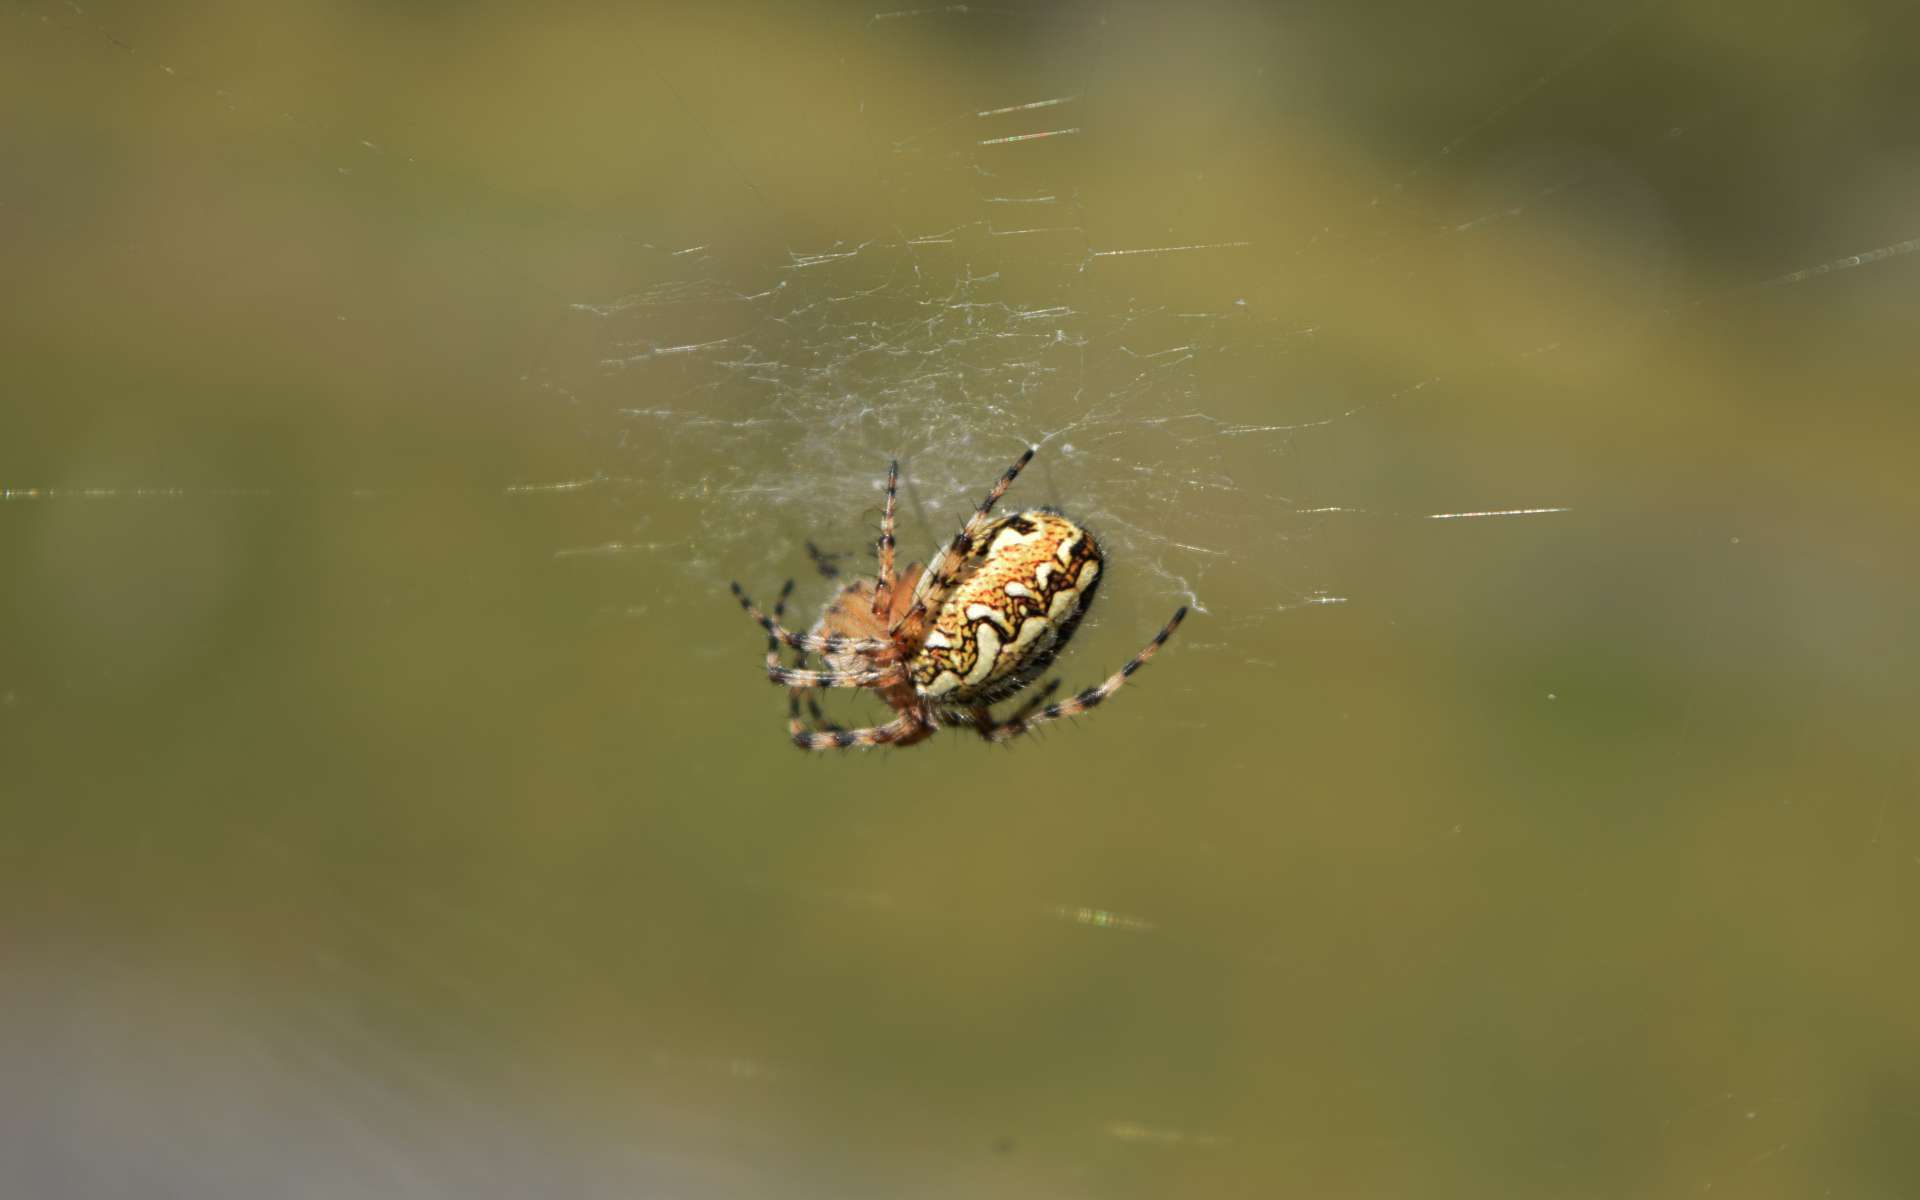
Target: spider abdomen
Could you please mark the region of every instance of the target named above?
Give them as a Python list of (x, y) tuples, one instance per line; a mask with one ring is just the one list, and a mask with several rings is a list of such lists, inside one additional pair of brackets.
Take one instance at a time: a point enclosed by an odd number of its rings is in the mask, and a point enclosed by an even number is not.
[(1057, 513), (1033, 510), (1002, 518), (980, 533), (965, 573), (930, 620), (925, 638), (908, 663), (908, 671), (919, 694), (938, 704), (986, 704), (1026, 685), (1045, 668), (1072, 635), (1098, 583), (1103, 560), (1093, 537), (1080, 525)]

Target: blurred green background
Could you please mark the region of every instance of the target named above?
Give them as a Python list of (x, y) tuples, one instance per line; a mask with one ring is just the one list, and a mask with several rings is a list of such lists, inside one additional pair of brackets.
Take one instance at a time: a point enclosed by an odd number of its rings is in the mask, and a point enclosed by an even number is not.
[[(1920, 42), (1910, 8), (1782, 3), (1063, 6), (163, 4), (18, 2), (0, 12), (0, 356), (0, 819), (0, 1191), (19, 1196), (1908, 1196), (1920, 1194), (1920, 836), (1913, 755), (1920, 277)], [(1103, 532), (1113, 567), (1094, 620), (1061, 664), (1070, 688), (1110, 672), (1182, 601), (1199, 611), (1111, 706), (1002, 751), (958, 735), (872, 755), (799, 755), (726, 580), (820, 604), (803, 542), (864, 561), (887, 457), (904, 459), (903, 552), (920, 552), (1030, 440), (1045, 447), (1008, 503), (1058, 503)]]

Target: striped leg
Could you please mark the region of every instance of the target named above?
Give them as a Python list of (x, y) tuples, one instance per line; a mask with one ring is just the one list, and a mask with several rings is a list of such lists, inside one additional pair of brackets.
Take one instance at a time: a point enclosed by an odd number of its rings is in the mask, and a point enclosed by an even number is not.
[(1061, 687), (1061, 680), (1057, 676), (1035, 691), (1019, 705), (1005, 721), (995, 721), (988, 705), (975, 705), (962, 709), (939, 710), (936, 714), (941, 723), (948, 726), (970, 728), (988, 737), (993, 729), (1022, 722), (1045, 703)]
[[(803, 699), (816, 726), (831, 731), (837, 731), (842, 727), (827, 720), (818, 701), (815, 688), (795, 685), (789, 687), (790, 724), (798, 718)], [(776, 624), (782, 620), (787, 601), (792, 591), (791, 579), (780, 593), (771, 614)], [(807, 656), (805, 651), (794, 650), (791, 670), (805, 670)], [(779, 640), (770, 635), (768, 645), (769, 654), (777, 654), (780, 646)]]
[(995, 736), (996, 731), (1027, 723), (1027, 719), (1047, 701), (1060, 688), (1061, 680), (1056, 677), (1037, 690), (1020, 704), (1006, 720), (996, 721), (987, 704), (977, 704), (961, 709), (937, 710), (936, 717), (944, 725), (971, 729), (988, 741), (1006, 740)]
[[(778, 650), (782, 642), (802, 650), (812, 648), (817, 643), (824, 654), (829, 646), (834, 650), (854, 649), (867, 644), (867, 639), (840, 639), (837, 635), (824, 638), (803, 637), (786, 632), (775, 620), (760, 613), (735, 584), (733, 590), (743, 606), (768, 632), (769, 644), (765, 660), (767, 674), (774, 683), (794, 688), (835, 687), (875, 687), (898, 681), (902, 676), (904, 668), (898, 662), (884, 661), (870, 669), (858, 671), (819, 671), (790, 668), (780, 662)], [(781, 611), (793, 585), (790, 579), (783, 588), (776, 611)], [(891, 647), (888, 642), (873, 642), (877, 645)]]
[(860, 748), (891, 744), (907, 744), (921, 740), (935, 731), (917, 710), (908, 710), (886, 725), (857, 729), (824, 731), (808, 730), (796, 715), (789, 719), (790, 737), (798, 748), (809, 750)]
[(876, 617), (889, 612), (892, 603), (895, 559), (895, 517), (897, 497), (898, 471), (898, 460), (891, 460), (885, 486), (885, 506), (881, 533), (878, 545), (878, 568), (871, 611)]
[(1023, 723), (1045, 704), (1061, 685), (1061, 679), (1056, 677), (1045, 684), (1040, 690), (1023, 702), (1021, 706), (1001, 724)]
[(980, 729), (982, 736), (992, 741), (1005, 741), (1025, 733), (1042, 724), (1088, 711), (1100, 704), (1117, 692), (1138, 669), (1146, 663), (1169, 638), (1185, 617), (1187, 609), (1182, 605), (1156, 636), (1119, 671), (1097, 686), (1086, 689), (1065, 701), (1048, 704), (1037, 712), (1029, 715), (1018, 714), (1006, 721)]
[(844, 556), (845, 551), (830, 554), (820, 549), (816, 544), (809, 540), (805, 542), (805, 549), (817, 572), (824, 578), (831, 579), (838, 578), (841, 573), (836, 559)]
[(828, 719), (814, 694), (814, 689), (794, 687), (789, 689), (789, 722), (790, 730), (800, 719), (803, 696), (808, 717), (812, 722), (815, 729), (838, 733), (844, 727)]
[[(877, 655), (892, 655), (894, 651), (893, 643), (885, 639), (848, 638), (837, 634), (830, 634), (824, 637), (792, 632), (756, 608), (737, 582), (731, 582), (730, 586), (732, 593), (743, 609), (772, 637), (792, 648), (830, 655), (852, 651)], [(793, 586), (790, 579), (786, 585), (787, 590)]]
[(777, 685), (807, 689), (823, 687), (878, 688), (906, 679), (904, 668), (898, 664), (890, 664), (867, 670), (852, 672), (805, 670), (790, 668), (779, 663), (776, 652), (769, 652), (767, 667), (768, 678)]
[(926, 612), (938, 610), (957, 580), (957, 572), (974, 549), (974, 541), (986, 524), (992, 509), (1020, 472), (1034, 457), (1038, 447), (1029, 447), (1026, 452), (1001, 475), (992, 488), (950, 543), (939, 551), (920, 578), (915, 590), (915, 604), (891, 629), (896, 630), (908, 624), (923, 619)]

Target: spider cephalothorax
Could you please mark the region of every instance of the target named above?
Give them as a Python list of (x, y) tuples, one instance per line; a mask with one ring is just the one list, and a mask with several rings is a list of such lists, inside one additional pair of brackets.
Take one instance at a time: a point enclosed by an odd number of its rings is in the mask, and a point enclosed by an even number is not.
[[(794, 634), (779, 623), (793, 583), (789, 579), (770, 617), (754, 607), (736, 582), (731, 588), (741, 604), (769, 633), (766, 667), (770, 679), (789, 688), (789, 728), (794, 743), (805, 750), (913, 743), (929, 737), (941, 725), (970, 726), (986, 739), (1001, 742), (1049, 721), (1084, 712), (1110, 697), (1165, 642), (1187, 613), (1182, 606), (1150, 643), (1111, 678), (1062, 702), (1046, 703), (1056, 679), (1003, 720), (993, 719), (988, 707), (1026, 688), (1045, 671), (1076, 629), (1101, 579), (1103, 557), (1091, 533), (1059, 512), (1032, 510), (990, 521), (990, 511), (1034, 453), (1031, 448), (1002, 475), (962, 529), (924, 570), (915, 563), (895, 574), (894, 529), (898, 463), (888, 469), (877, 577), (847, 584), (829, 601), (810, 634)], [(810, 692), (819, 687), (854, 687), (875, 690), (898, 715), (885, 725), (850, 730), (824, 724)], [(800, 652), (791, 668), (779, 662), (782, 642)], [(826, 671), (803, 668), (809, 651), (824, 659)], [(804, 698), (820, 728), (809, 728), (800, 715)], [(838, 574), (826, 559), (813, 551), (824, 574)]]

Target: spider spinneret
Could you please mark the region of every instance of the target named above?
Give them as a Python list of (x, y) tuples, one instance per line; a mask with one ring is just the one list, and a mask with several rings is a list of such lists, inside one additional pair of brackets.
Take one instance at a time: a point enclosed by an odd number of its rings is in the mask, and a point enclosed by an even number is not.
[[(1089, 531), (1060, 513), (1036, 509), (990, 521), (991, 510), (1036, 451), (1031, 448), (1000, 477), (965, 525), (924, 570), (916, 564), (894, 571), (894, 526), (898, 463), (889, 465), (877, 576), (848, 583), (826, 605), (810, 634), (795, 634), (779, 623), (793, 583), (788, 580), (771, 617), (756, 609), (736, 582), (731, 588), (739, 603), (768, 633), (766, 668), (770, 681), (789, 687), (789, 736), (803, 750), (912, 744), (931, 736), (940, 725), (969, 726), (989, 741), (1006, 741), (1044, 723), (1084, 712), (1109, 698), (1157, 651), (1187, 614), (1181, 606), (1150, 643), (1107, 680), (1062, 702), (1047, 703), (1057, 679), (1003, 720), (993, 719), (989, 706), (1027, 688), (1048, 668), (1077, 628), (1097, 588), (1105, 560)], [(853, 687), (874, 690), (898, 715), (885, 725), (849, 730), (826, 724), (812, 692), (820, 687)], [(783, 643), (798, 652), (794, 666), (782, 665), (778, 651)], [(820, 655), (827, 670), (804, 669), (807, 653)], [(809, 727), (800, 717), (804, 699), (818, 727)], [(826, 559), (810, 549), (827, 575)]]

